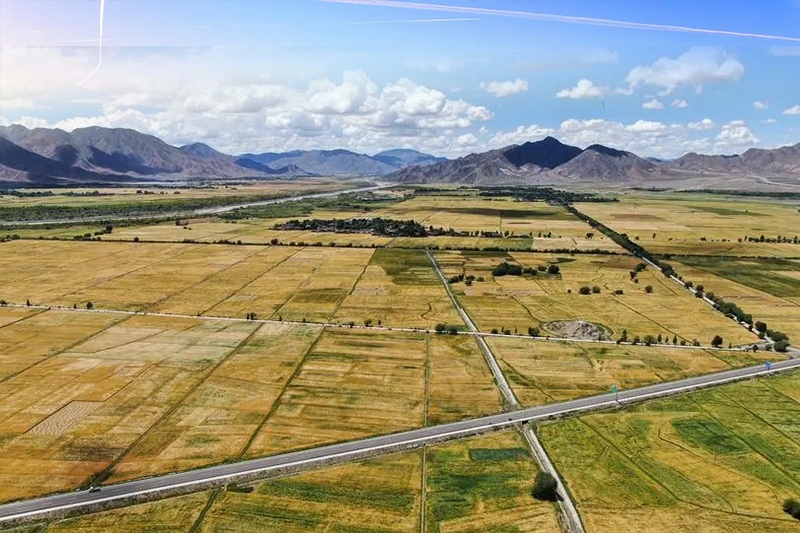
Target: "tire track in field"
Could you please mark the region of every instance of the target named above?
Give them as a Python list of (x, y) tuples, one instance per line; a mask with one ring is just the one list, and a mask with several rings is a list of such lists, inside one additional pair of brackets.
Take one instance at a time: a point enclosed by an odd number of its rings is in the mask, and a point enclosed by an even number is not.
[(327, 322), (331, 322), (334, 318), (338, 312), (345, 300), (351, 295), (352, 295), (365, 273), (367, 269), (371, 264), (372, 259), (375, 254), (375, 250), (373, 250), (365, 264), (361, 272), (352, 285), (349, 292), (345, 296), (340, 299), (335, 308), (327, 317)]
[[(710, 412), (698, 402), (694, 398), (691, 394), (686, 397), (696, 405), (697, 409), (711, 419), (729, 431), (749, 448), (754, 453), (761, 457), (769, 463), (786, 477), (790, 479), (792, 483), (796, 486), (800, 485), (789, 473), (771, 459), (759, 451), (751, 444), (747, 438), (737, 433), (734, 429)], [(752, 416), (773, 429), (785, 437), (784, 433), (775, 428), (770, 424), (764, 421), (726, 395), (722, 391), (721, 394), (734, 403), (739, 408), (751, 414)], [(793, 443), (797, 444), (793, 439), (788, 439)]]
[(142, 308), (143, 311), (152, 310), (154, 307), (175, 296), (193, 289), (216, 276), (222, 274), (232, 268), (250, 259), (268, 247), (264, 245), (264, 248), (258, 249), (254, 252), (249, 254), (245, 257), (227, 266), (204, 277), (200, 280), (171, 292), (158, 300), (149, 304)]
[(295, 251), (257, 275), (248, 281), (243, 285), (239, 287), (220, 300), (200, 313), (203, 317), (210, 311), (222, 303), (228, 300), (251, 285), (270, 272), (302, 251), (305, 248), (300, 248)]
[[(776, 489), (761, 479), (748, 475), (746, 473), (727, 466), (723, 463), (716, 463), (716, 453), (715, 458), (714, 466), (739, 477), (744, 477), (772, 492), (778, 502), (778, 494)], [(682, 445), (678, 442), (673, 441), (663, 435), (662, 431), (666, 425), (671, 423), (671, 419), (663, 423), (659, 428), (658, 434), (658, 438), (665, 443), (676, 447), (684, 452), (701, 460), (707, 463), (707, 457), (692, 449)], [(731, 507), (731, 511), (735, 513), (737, 508), (725, 498), (726, 503)]]
[[(171, 406), (145, 431), (140, 435), (120, 454), (105, 468), (100, 472), (90, 477), (84, 482), (83, 486), (95, 485), (99, 485), (111, 476), (115, 467), (121, 463), (123, 459), (157, 427), (173, 413), (202, 385), (211, 377), (216, 370), (232, 357), (238, 353), (256, 334), (261, 328), (261, 326), (255, 328), (234, 348), (201, 376), (193, 386), (176, 402)], [(193, 343), (188, 346), (193, 346), (197, 343)]]
[(5, 377), (0, 379), (0, 383), (4, 383), (25, 372), (33, 368), (39, 364), (52, 358), (67, 352), (73, 348), (91, 340), (115, 326), (119, 325), (130, 317), (130, 315), (123, 315), (120, 319), (113, 322), (107, 326), (69, 345), (68, 346), (53, 353), (40, 358), (32, 364), (22, 369), (12, 373)]
[(66, 298), (79, 292), (88, 290), (119, 279), (134, 273), (171, 260), (188, 253), (203, 245), (195, 245), (185, 250), (181, 250), (177, 253), (160, 260), (158, 260), (125, 272), (97, 282), (60, 295), (57, 298), (61, 299)]

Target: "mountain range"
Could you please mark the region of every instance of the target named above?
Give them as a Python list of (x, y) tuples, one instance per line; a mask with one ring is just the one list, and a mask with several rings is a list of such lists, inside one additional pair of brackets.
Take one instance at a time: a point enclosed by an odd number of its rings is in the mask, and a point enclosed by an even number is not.
[(640, 157), (632, 153), (596, 144), (583, 149), (565, 144), (552, 137), (450, 160), (407, 149), (390, 150), (370, 156), (345, 150), (316, 150), (233, 155), (222, 153), (203, 143), (175, 147), (155, 137), (132, 130), (91, 127), (67, 131), (43, 128), (29, 129), (19, 125), (0, 127), (0, 180), (3, 186), (23, 186), (102, 182), (168, 181), (228, 179), (273, 179), (285, 177), (334, 176), (379, 176), (402, 183), (513, 184), (589, 184), (675, 186), (740, 188), (769, 186), (800, 187), (800, 143), (775, 149), (750, 149), (739, 155), (704, 155), (690, 153), (671, 161)]
[(688, 154), (671, 161), (642, 158), (630, 152), (618, 150), (597, 144), (582, 149), (564, 144), (551, 136), (542, 140), (485, 152), (426, 166), (411, 166), (386, 176), (387, 180), (408, 183), (517, 184), (537, 184), (600, 183), (626, 185), (657, 185), (684, 182), (696, 187), (736, 185), (742, 187), (761, 184), (795, 187), (800, 185), (800, 144), (768, 150), (750, 149), (740, 155), (729, 156)]
[(195, 143), (179, 147), (172, 146), (157, 138), (131, 129), (92, 127), (76, 129), (71, 132), (44, 128), (29, 129), (20, 125), (0, 126), (0, 181), (15, 185), (90, 182), (158, 181), (228, 179), (271, 179), (285, 177), (386, 175), (410, 164), (420, 165), (441, 162), (445, 159), (410, 150), (397, 150), (377, 154), (373, 157), (344, 150), (232, 155), (224, 154), (203, 143)]

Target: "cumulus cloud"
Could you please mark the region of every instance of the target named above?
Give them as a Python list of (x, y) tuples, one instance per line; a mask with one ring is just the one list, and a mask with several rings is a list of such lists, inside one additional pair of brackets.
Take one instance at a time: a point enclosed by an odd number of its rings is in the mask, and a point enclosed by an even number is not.
[[(472, 128), (493, 119), (492, 111), (405, 78), (380, 86), (362, 71), (344, 72), (339, 79), (295, 74), (288, 68), (275, 68), (275, 72), (242, 70), (241, 64), (231, 60), (227, 49), (166, 51), (145, 49), (129, 55), (110, 48), (102, 70), (77, 91), (68, 72), (92, 69), (97, 56), (83, 53), (82, 49), (0, 49), (3, 68), (0, 87), (4, 100), (15, 100), (14, 105), (36, 106), (45, 99), (95, 106), (97, 111), (69, 117), (49, 125), (69, 130), (90, 125), (133, 128), (159, 137), (173, 144), (201, 141), (233, 154), (254, 151), (324, 148), (347, 148), (364, 152), (379, 151), (389, 147), (408, 146), (445, 155), (458, 155), (475, 140), (467, 137)], [(26, 125), (45, 126), (45, 120), (27, 117)]]
[(712, 119), (705, 118), (700, 121), (696, 122), (691, 122), (687, 124), (687, 127), (692, 130), (708, 130), (716, 128), (716, 124)]
[(585, 99), (596, 98), (604, 96), (608, 91), (608, 87), (598, 87), (591, 81), (587, 79), (582, 79), (577, 82), (576, 87), (563, 89), (556, 93), (556, 97), (560, 98), (581, 99)]
[(721, 49), (717, 48), (692, 48), (687, 52), (675, 59), (664, 57), (649, 66), (638, 66), (631, 70), (626, 79), (632, 88), (643, 84), (656, 86), (664, 89), (663, 94), (669, 94), (682, 85), (692, 85), (699, 93), (705, 84), (717, 82), (737, 81), (741, 78), (745, 70), (743, 64), (737, 59)]
[(754, 101), (752, 105), (755, 109), (760, 110), (767, 109), (769, 106), (767, 102), (759, 101)]
[(727, 123), (722, 126), (719, 133), (716, 138), (718, 142), (714, 145), (719, 149), (725, 149), (730, 147), (747, 146), (759, 143), (760, 141), (751, 131), (742, 120), (735, 120)]
[(676, 108), (684, 108), (688, 107), (688, 103), (683, 99), (676, 99), (671, 103), (671, 107)]
[(800, 105), (796, 105), (783, 111), (784, 116), (785, 115), (800, 115)]
[(664, 104), (660, 101), (656, 99), (652, 99), (652, 100), (644, 102), (642, 106), (643, 109), (652, 110), (659, 110), (664, 108)]
[(497, 97), (503, 97), (517, 94), (528, 91), (529, 86), (527, 81), (520, 79), (509, 81), (495, 81), (487, 83), (481, 83), (480, 87), (484, 90)]

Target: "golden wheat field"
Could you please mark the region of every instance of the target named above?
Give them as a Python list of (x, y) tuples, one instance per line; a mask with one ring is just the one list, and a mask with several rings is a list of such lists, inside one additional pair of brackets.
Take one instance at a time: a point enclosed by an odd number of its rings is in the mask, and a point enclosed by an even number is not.
[[(475, 276), (476, 280), (470, 286), (462, 282), (451, 285), (459, 300), (482, 331), (508, 330), (526, 334), (529, 327), (538, 327), (544, 335), (561, 336), (561, 331), (552, 327), (564, 322), (590, 322), (603, 331), (608, 339), (618, 339), (625, 330), (629, 339), (651, 335), (691, 343), (695, 340), (708, 346), (715, 335), (723, 336), (725, 344), (739, 345), (758, 341), (756, 336), (722, 315), (652, 268), (648, 268), (637, 275), (638, 283), (633, 282), (629, 273), (642, 261), (630, 256), (576, 254), (572, 255), (490, 252), (440, 251), (435, 254), (447, 277), (463, 274)], [(494, 277), (493, 268), (505, 262), (535, 269), (536, 275)], [(552, 275), (537, 269), (557, 265), (560, 273)], [(580, 294), (581, 287), (598, 288), (599, 293)], [(649, 285), (653, 292), (646, 292)]]

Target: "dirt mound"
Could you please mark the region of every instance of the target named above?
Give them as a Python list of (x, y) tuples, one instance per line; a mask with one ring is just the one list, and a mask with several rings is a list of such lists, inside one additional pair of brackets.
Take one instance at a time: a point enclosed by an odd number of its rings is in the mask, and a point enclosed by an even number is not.
[(601, 325), (585, 321), (558, 321), (545, 324), (547, 330), (560, 337), (590, 340), (610, 340), (612, 334), (608, 329)]

